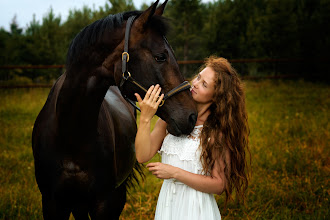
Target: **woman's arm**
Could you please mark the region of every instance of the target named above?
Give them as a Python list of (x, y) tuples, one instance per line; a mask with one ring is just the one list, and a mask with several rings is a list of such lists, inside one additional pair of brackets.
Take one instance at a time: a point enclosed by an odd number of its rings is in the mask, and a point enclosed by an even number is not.
[(174, 171), (173, 178), (174, 178), (183, 183), (199, 191), (207, 193), (216, 194), (221, 195), (224, 190), (225, 182), (226, 180), (225, 175), (221, 175), (219, 171), (219, 169), (217, 163), (215, 163), (214, 168), (211, 173), (211, 176), (207, 176), (199, 174), (195, 174), (176, 167), (175, 166)]
[(158, 84), (155, 86), (151, 86), (147, 92), (147, 93), (142, 101), (141, 97), (137, 94), (135, 94), (139, 103), (141, 110), (140, 121), (135, 141), (136, 158), (139, 163), (143, 163), (149, 161), (156, 154), (159, 149), (166, 134), (166, 129), (167, 123), (160, 119), (156, 123), (153, 131), (150, 135), (151, 118), (154, 116), (163, 97), (163, 93), (159, 98), (159, 95), (161, 90)]
[(207, 193), (215, 194), (219, 195), (223, 193), (226, 183), (226, 177), (224, 171), (224, 162), (219, 157), (219, 161), (215, 163), (213, 170), (211, 172), (211, 176), (208, 176), (197, 174), (192, 173), (176, 167), (158, 162), (154, 163), (149, 163), (147, 166), (152, 173), (158, 178), (162, 179), (166, 179), (173, 178), (187, 185), (196, 190)]
[(138, 130), (135, 141), (136, 156), (137, 160), (139, 163), (143, 163), (147, 162), (153, 158), (153, 157), (157, 152), (159, 150), (166, 135), (166, 130), (167, 124), (162, 119), (158, 119), (152, 132), (150, 134), (150, 123), (140, 122)]

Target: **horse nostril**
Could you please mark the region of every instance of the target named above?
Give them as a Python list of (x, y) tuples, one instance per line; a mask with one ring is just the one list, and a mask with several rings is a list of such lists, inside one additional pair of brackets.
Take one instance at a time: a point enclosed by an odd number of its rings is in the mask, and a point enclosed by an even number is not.
[(189, 122), (193, 128), (195, 126), (197, 119), (197, 114), (194, 113), (190, 115), (189, 118)]

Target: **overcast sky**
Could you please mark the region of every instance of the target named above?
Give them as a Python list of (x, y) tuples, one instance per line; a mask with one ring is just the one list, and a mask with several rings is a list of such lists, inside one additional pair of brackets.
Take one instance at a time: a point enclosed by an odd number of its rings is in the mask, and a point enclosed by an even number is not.
[[(11, 21), (16, 14), (16, 19), (19, 27), (24, 28), (31, 22), (33, 18), (34, 13), (37, 21), (41, 22), (44, 15), (48, 13), (52, 6), (55, 15), (61, 15), (62, 21), (65, 21), (68, 15), (70, 9), (81, 9), (85, 5), (91, 8), (95, 7), (97, 10), (100, 6), (104, 6), (107, 0), (0, 0), (0, 27), (5, 28), (8, 32)], [(155, 0), (133, 0), (135, 7), (139, 9), (143, 3), (151, 4)]]
[[(44, 15), (48, 14), (51, 7), (53, 8), (53, 11), (56, 16), (61, 15), (61, 20), (64, 21), (66, 20), (70, 9), (81, 9), (85, 5), (91, 8), (95, 7), (97, 10), (100, 6), (104, 6), (107, 0), (0, 0), (0, 27), (5, 28), (8, 32), (11, 21), (16, 14), (16, 20), (20, 28), (24, 28), (31, 22), (33, 18), (33, 14), (35, 14), (37, 22), (38, 20), (40, 24)], [(156, 0), (133, 0), (134, 4), (137, 9), (140, 9), (143, 3), (150, 4)], [(203, 0), (204, 3), (211, 0)], [(161, 4), (165, 0), (160, 0)]]

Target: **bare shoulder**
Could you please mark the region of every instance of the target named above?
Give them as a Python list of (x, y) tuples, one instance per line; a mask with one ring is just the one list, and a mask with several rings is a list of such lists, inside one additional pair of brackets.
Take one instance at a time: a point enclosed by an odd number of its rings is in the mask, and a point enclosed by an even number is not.
[(159, 118), (156, 123), (155, 126), (161, 127), (162, 128), (166, 130), (167, 124), (165, 121), (160, 118)]
[(158, 135), (165, 133), (166, 134), (167, 123), (165, 121), (160, 118), (159, 118), (155, 124), (153, 131), (154, 132), (161, 133), (159, 134)]

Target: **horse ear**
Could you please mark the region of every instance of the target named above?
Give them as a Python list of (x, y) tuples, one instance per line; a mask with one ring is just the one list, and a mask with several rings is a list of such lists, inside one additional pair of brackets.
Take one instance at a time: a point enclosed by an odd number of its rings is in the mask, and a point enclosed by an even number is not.
[(163, 4), (156, 9), (155, 14), (156, 15), (162, 16), (163, 13), (166, 5), (168, 1), (169, 0), (166, 0)]
[(158, 0), (146, 10), (137, 18), (136, 22), (138, 26), (136, 26), (141, 28), (141, 30), (142, 30), (149, 20), (155, 13), (157, 5), (158, 5), (159, 0)]

